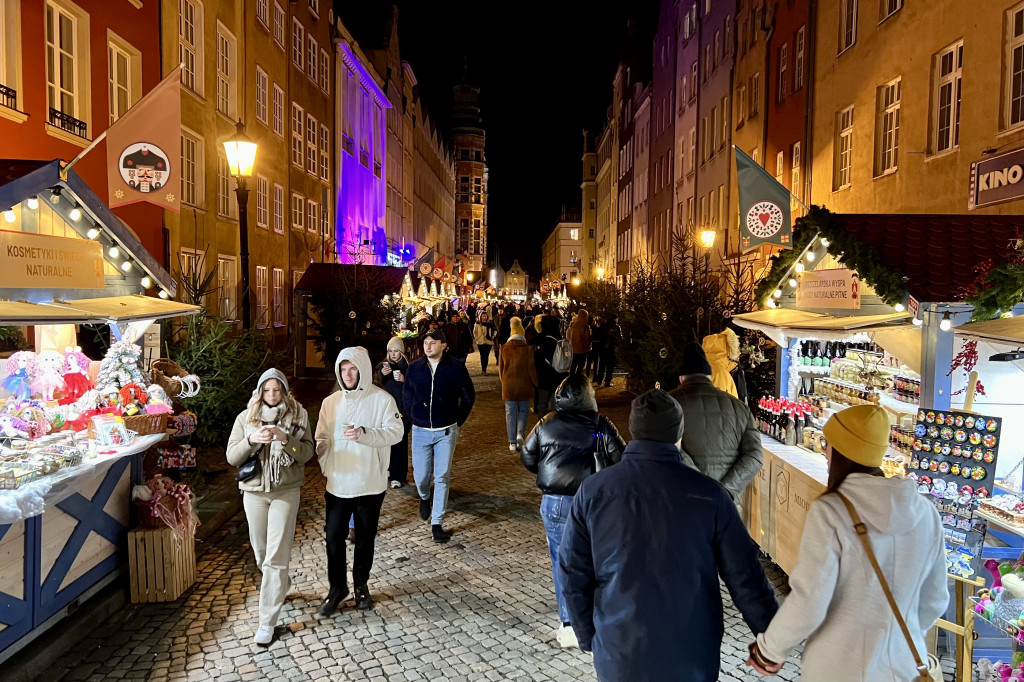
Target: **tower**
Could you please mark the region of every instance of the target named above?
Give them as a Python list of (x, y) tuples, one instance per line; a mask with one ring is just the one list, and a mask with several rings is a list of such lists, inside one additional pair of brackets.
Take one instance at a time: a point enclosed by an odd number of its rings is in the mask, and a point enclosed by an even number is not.
[(487, 221), (487, 169), (485, 163), (485, 133), (479, 105), (480, 87), (462, 83), (454, 87), (454, 104), (452, 114), (452, 139), (455, 149), (457, 186), (456, 207), (456, 255), (461, 255), (464, 262), (464, 270), (479, 272), (483, 270), (486, 261)]

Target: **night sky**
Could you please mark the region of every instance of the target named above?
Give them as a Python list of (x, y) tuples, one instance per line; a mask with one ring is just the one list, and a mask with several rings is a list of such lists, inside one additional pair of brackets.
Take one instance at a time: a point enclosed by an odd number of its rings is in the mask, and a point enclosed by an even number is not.
[[(599, 3), (588, 0), (524, 0), (518, 3), (494, 3), (481, 0), (399, 0), (399, 39), (403, 59), (410, 62), (431, 115), (446, 129), (452, 98), (451, 87), (463, 79), (464, 61), (468, 57), (468, 81), (481, 86), (481, 105), (487, 136), (486, 152), (489, 171), (489, 258), (494, 259), (496, 249), (506, 269), (516, 257), (531, 276), (539, 276), (542, 243), (558, 220), (563, 205), (578, 209), (581, 199), (583, 129), (591, 130), (591, 141), (601, 132), (612, 95), (612, 81), (629, 19), (638, 20), (642, 35), (654, 36), (659, 0)], [(391, 4), (386, 0), (346, 0), (339, 5), (340, 16), (348, 25), (350, 13), (372, 11), (353, 8)], [(651, 40), (642, 41), (650, 51)]]

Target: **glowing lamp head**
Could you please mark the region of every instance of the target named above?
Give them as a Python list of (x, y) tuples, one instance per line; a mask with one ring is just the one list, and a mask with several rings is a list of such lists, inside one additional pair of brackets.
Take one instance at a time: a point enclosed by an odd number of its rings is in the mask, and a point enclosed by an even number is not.
[(812, 262), (814, 261), (816, 257), (814, 252), (812, 251), (808, 251), (805, 257), (808, 262)]
[(603, 277), (605, 273), (605, 269), (602, 267), (598, 267), (597, 272), (598, 277)]
[(13, 223), (16, 219), (16, 215), (14, 211), (10, 209), (3, 212), (4, 220), (9, 223)]
[(474, 273), (471, 272), (466, 274), (466, 281), (471, 283), (473, 281), (474, 277)]
[(152, 279), (148, 276), (144, 276), (141, 280), (140, 284), (146, 289), (150, 288), (152, 285)]
[(776, 301), (772, 298), (769, 298), (766, 302), (766, 306), (773, 309), (777, 307)]
[(82, 212), (80, 208), (76, 204), (69, 213), (69, 217), (74, 221), (80, 220), (82, 216)]
[(949, 331), (952, 327), (952, 323), (949, 312), (945, 312), (943, 316), (939, 326), (940, 330), (945, 331)]
[(97, 238), (101, 233), (98, 228), (94, 226), (88, 230), (86, 235), (88, 239), (93, 240)]
[(715, 230), (703, 230), (700, 235), (700, 243), (705, 248), (713, 248), (717, 234)]
[(912, 323), (916, 326), (920, 326), (923, 324), (923, 320), (919, 318), (915, 317), (914, 319), (913, 317)]
[(899, 313), (900, 313), (904, 312), (906, 308), (905, 307), (902, 303), (898, 303), (894, 305), (894, 310)]
[(795, 288), (798, 284), (797, 280), (794, 278), (790, 278), (788, 282), (789, 286), (793, 288)]
[(795, 272), (799, 273), (803, 273), (805, 269), (805, 266), (801, 263), (798, 262), (795, 266), (794, 268)]
[(38, 209), (39, 201), (37, 197), (34, 196), (27, 199), (27, 205), (30, 210), (34, 210)]
[(167, 299), (169, 298), (168, 293), (164, 290), (160, 290), (159, 295), (158, 293), (159, 298), (163, 299)]
[(830, 242), (827, 238), (821, 237), (820, 241), (823, 247), (827, 248), (830, 246)]
[(223, 142), (229, 167), (230, 174), (237, 177), (248, 178), (252, 175), (257, 148), (257, 144), (245, 134), (245, 126), (240, 119), (236, 126), (236, 133)]
[(55, 206), (59, 204), (61, 199), (61, 191), (60, 187), (55, 187), (51, 189), (51, 194), (49, 198), (50, 203)]
[(108, 249), (108, 254), (110, 258), (118, 258), (120, 254), (119, 248), (116, 246), (111, 246), (109, 250)]
[(131, 262), (126, 260), (122, 263), (121, 268), (124, 272), (129, 272), (132, 268), (132, 264)]
[(782, 290), (777, 288), (773, 294), (773, 298), (777, 299), (781, 298), (782, 294)]
[(579, 278), (575, 278), (572, 280), (572, 284), (576, 286), (577, 286), (581, 283), (580, 282)]

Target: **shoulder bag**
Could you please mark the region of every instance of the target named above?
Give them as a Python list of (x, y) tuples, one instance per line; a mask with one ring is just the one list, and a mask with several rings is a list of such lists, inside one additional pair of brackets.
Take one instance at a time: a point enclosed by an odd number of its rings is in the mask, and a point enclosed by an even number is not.
[(595, 437), (594, 458), (594, 465), (595, 473), (600, 471), (611, 465), (608, 455), (606, 439), (602, 430), (603, 422), (603, 417), (599, 417), (595, 428), (594, 439)]
[(893, 614), (900, 628), (913, 656), (918, 673), (917, 682), (940, 682), (944, 679), (938, 661), (934, 656), (928, 655), (928, 663), (923, 661), (917, 650), (905, 621), (898, 609), (896, 602), (878, 563), (867, 535), (867, 528), (860, 518), (849, 499), (837, 490), (836, 493), (845, 505), (853, 522), (854, 528), (863, 545), (868, 559), (878, 579)]
[(236, 482), (246, 482), (260, 475), (262, 471), (261, 455), (267, 444), (261, 444), (261, 446), (254, 451), (252, 455), (243, 462), (238, 468), (236, 474)]

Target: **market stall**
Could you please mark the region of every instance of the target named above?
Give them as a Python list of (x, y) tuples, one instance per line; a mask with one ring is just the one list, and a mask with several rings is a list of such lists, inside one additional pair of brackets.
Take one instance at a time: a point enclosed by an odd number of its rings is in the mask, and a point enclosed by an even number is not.
[[(157, 372), (149, 373), (142, 346), (160, 346), (155, 320), (199, 312), (197, 307), (172, 301), (176, 282), (143, 247), (129, 227), (119, 220), (73, 171), (65, 171), (60, 162), (1, 162), (0, 209), (6, 230), (0, 230), (0, 325), (21, 327), (30, 345), (0, 362), (0, 662), (6, 659), (120, 574), (125, 567), (131, 486), (141, 478), (141, 454), (166, 437), (176, 392), (164, 390), (158, 383), (173, 380)], [(79, 347), (78, 333), (86, 325), (106, 330), (110, 343), (105, 357), (87, 357)]]

